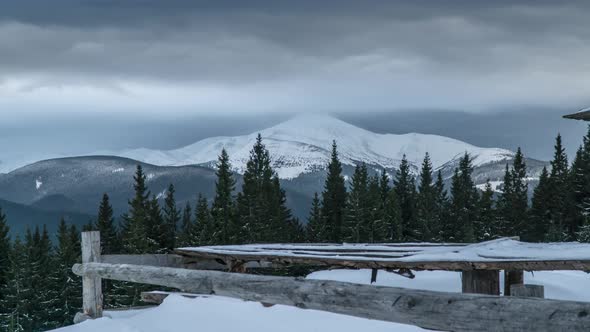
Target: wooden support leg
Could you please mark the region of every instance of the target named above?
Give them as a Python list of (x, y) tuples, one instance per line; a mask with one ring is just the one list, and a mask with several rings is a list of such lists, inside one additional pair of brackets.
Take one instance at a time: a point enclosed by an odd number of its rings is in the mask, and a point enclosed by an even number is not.
[(372, 269), (371, 278), (371, 284), (375, 283), (377, 281), (378, 269)]
[(524, 274), (522, 270), (505, 270), (504, 273), (504, 295), (506, 296), (510, 296), (511, 294), (511, 286), (514, 285), (520, 285), (524, 284)]
[(499, 287), (499, 270), (475, 270), (471, 271), (462, 271), (462, 293), (472, 293), (494, 295), (499, 295), (500, 292)]
[(512, 285), (511, 288), (511, 296), (526, 297), (544, 298), (544, 286), (540, 285), (530, 285), (518, 284), (516, 285)]
[[(83, 276), (83, 315), (93, 319), (102, 317), (103, 311), (103, 299), (101, 281), (101, 277), (89, 276)], [(100, 232), (96, 231), (90, 232), (82, 232), (81, 240), (82, 254), (82, 263), (99, 263), (101, 259)]]

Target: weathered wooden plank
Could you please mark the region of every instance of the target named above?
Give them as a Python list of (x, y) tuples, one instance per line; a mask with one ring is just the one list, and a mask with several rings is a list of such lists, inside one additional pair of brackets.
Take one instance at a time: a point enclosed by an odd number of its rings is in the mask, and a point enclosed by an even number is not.
[(499, 295), (500, 291), (499, 271), (489, 270), (475, 270), (473, 271), (466, 271), (462, 272), (462, 292), (465, 293), (485, 294), (490, 295)]
[[(103, 309), (103, 299), (101, 282), (101, 278), (99, 276), (87, 275), (83, 275), (83, 315), (94, 319), (102, 317)], [(100, 232), (96, 231), (90, 232), (82, 232), (81, 237), (82, 261), (84, 263), (93, 263), (100, 262), (101, 260)]]
[(154, 304), (158, 304), (158, 305), (163, 303), (164, 299), (171, 295), (178, 295), (189, 298), (206, 297), (206, 295), (202, 295), (186, 293), (171, 292), (158, 291), (154, 291), (150, 292), (142, 292), (141, 295), (142, 302)]
[(377, 281), (378, 271), (380, 270), (376, 269), (372, 269), (371, 272), (371, 284), (375, 283)]
[(544, 286), (540, 285), (524, 284), (516, 284), (511, 286), (511, 296), (523, 297), (527, 297), (544, 298)]
[(306, 309), (313, 309), (366, 318), (415, 325), (428, 329), (457, 331), (590, 331), (590, 303), (522, 298), (436, 292), (328, 281), (281, 277), (249, 275), (244, 274), (157, 267), (126, 265), (115, 265), (100, 263), (76, 264), (72, 270), (78, 275), (91, 275), (111, 279), (177, 288), (191, 293), (220, 295), (252, 301), (293, 306)]
[(511, 294), (511, 286), (513, 285), (517, 285), (524, 284), (524, 272), (521, 270), (505, 270), (504, 273), (504, 295), (506, 296), (510, 296)]
[[(118, 264), (128, 264), (153, 266), (168, 267), (183, 268), (201, 270), (217, 270), (224, 271), (230, 269), (229, 265), (214, 259), (199, 259), (173, 254), (151, 254), (129, 255), (119, 254), (121, 255), (105, 255), (101, 256), (101, 263)], [(244, 267), (247, 269), (268, 268), (272, 267), (272, 263), (264, 262), (263, 263), (251, 261), (243, 263)]]
[(210, 252), (198, 252), (178, 249), (174, 252), (180, 255), (197, 259), (212, 259), (227, 262), (236, 261), (253, 262), (262, 262), (278, 266), (295, 264), (330, 267), (341, 267), (359, 269), (395, 269), (428, 270), (463, 271), (482, 270), (523, 270), (528, 271), (575, 270), (590, 271), (590, 260), (559, 260), (529, 261), (518, 260), (478, 261), (474, 262), (468, 261), (413, 261), (393, 260), (343, 259), (336, 257), (319, 256), (315, 257), (306, 257), (286, 256), (252, 252), (253, 253), (234, 254)]

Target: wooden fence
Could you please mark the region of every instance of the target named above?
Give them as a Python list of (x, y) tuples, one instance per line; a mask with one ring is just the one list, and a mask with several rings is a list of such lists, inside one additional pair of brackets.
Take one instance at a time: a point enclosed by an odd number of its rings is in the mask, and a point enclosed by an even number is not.
[[(280, 304), (306, 309), (313, 309), (371, 319), (414, 325), (428, 329), (450, 331), (590, 331), (590, 303), (532, 298), (437, 292), (329, 281), (313, 280), (285, 277), (263, 276), (186, 268), (170, 267), (165, 265), (177, 266), (182, 264), (178, 256), (109, 256), (109, 264), (100, 257), (100, 234), (96, 232), (85, 232), (82, 237), (83, 263), (73, 266), (74, 273), (83, 277), (84, 297), (84, 315), (93, 319), (102, 315), (102, 295), (100, 289), (101, 278), (170, 287), (194, 294), (212, 294), (268, 304)], [(141, 264), (127, 264), (135, 262)]]

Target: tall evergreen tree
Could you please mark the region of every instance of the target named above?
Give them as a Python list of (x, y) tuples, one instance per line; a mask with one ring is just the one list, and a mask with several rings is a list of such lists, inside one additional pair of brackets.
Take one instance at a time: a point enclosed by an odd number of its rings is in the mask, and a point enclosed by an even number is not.
[(389, 227), (387, 219), (386, 208), (386, 199), (383, 201), (381, 182), (382, 178), (376, 175), (369, 177), (367, 187), (367, 198), (368, 212), (366, 234), (366, 242), (370, 243), (383, 242), (385, 241)]
[(256, 242), (270, 242), (268, 235), (272, 233), (273, 217), (271, 207), (273, 199), (272, 195), (275, 194), (273, 180), (274, 172), (271, 167), (270, 158), (268, 151), (262, 142), (262, 138), (259, 133), (255, 144), (250, 153), (250, 157), (247, 163), (243, 178), (243, 182), (242, 191), (238, 194), (237, 201), (238, 215), (236, 228), (240, 234), (237, 238), (239, 242), (253, 243)]
[(217, 177), (215, 195), (211, 208), (212, 222), (212, 232), (213, 240), (218, 244), (228, 244), (235, 240), (240, 232), (236, 223), (235, 214), (235, 202), (233, 196), (236, 183), (232, 173), (229, 157), (226, 150), (222, 149), (221, 153), (218, 159), (216, 175)]
[(348, 242), (358, 243), (363, 242), (367, 242), (369, 222), (369, 217), (368, 182), (368, 173), (366, 165), (362, 164), (357, 166), (352, 177), (352, 182), (350, 190), (347, 196), (347, 201), (342, 232), (343, 239)]
[(449, 228), (446, 230), (447, 234), (447, 240), (453, 242), (475, 242), (474, 223), (477, 217), (477, 204), (479, 199), (477, 190), (471, 177), (473, 170), (471, 159), (469, 155), (467, 153), (461, 158), (458, 169), (456, 169), (452, 179), (451, 192), (451, 198), (449, 214)]
[(149, 244), (146, 252), (151, 253), (155, 252), (164, 253), (168, 251), (168, 245), (167, 241), (169, 237), (167, 233), (167, 225), (164, 219), (158, 200), (153, 194), (152, 197), (148, 202), (147, 209), (147, 221), (146, 225)]
[(438, 222), (435, 186), (433, 186), (433, 174), (432, 165), (428, 153), (426, 153), (422, 166), (420, 174), (420, 182), (418, 186), (417, 203), (417, 210), (416, 214), (417, 222), (417, 239), (424, 241), (431, 241), (435, 240), (435, 233), (436, 223)]
[[(34, 296), (34, 291), (30, 282), (31, 272), (31, 266), (29, 263), (28, 250), (26, 245), (21, 241), (20, 237), (17, 236), (14, 242), (10, 257), (10, 266), (8, 270), (8, 277), (11, 281), (2, 289), (3, 297), (1, 311), (2, 309), (2, 326), (3, 330), (11, 332), (31, 331), (33, 327), (32, 303)], [(27, 238), (31, 237), (30, 230)]]
[(191, 237), (192, 241), (195, 245), (203, 245), (220, 244), (215, 237), (214, 228), (212, 225), (212, 218), (207, 199), (203, 195), (199, 194), (197, 202), (197, 206), (195, 211), (195, 215), (196, 219), (193, 230), (191, 233)]
[(563, 234), (563, 225), (552, 222), (550, 206), (551, 195), (552, 197), (549, 174), (545, 166), (541, 173), (538, 184), (534, 191), (532, 199), (531, 208), (529, 212), (530, 219), (529, 220), (530, 228), (528, 233), (527, 240), (531, 241), (540, 242), (546, 240), (555, 241), (561, 239)]
[(526, 166), (522, 152), (519, 147), (513, 161), (513, 165), (510, 170), (507, 165), (504, 180), (504, 189), (498, 203), (499, 221), (497, 225), (501, 236), (505, 236), (524, 235), (528, 233), (527, 217), (528, 201), (528, 185), (526, 179)]
[(190, 246), (196, 244), (192, 241), (192, 237), (194, 225), (193, 221), (191, 203), (187, 202), (183, 210), (182, 217), (182, 223), (180, 231), (177, 235), (177, 242), (179, 247), (183, 247)]
[(474, 225), (475, 240), (479, 242), (493, 239), (495, 232), (496, 213), (494, 205), (494, 193), (489, 178), (486, 182), (483, 192), (481, 193), (477, 208), (478, 215)]
[(150, 193), (147, 188), (146, 183), (147, 177), (143, 171), (142, 166), (138, 164), (134, 179), (135, 183), (134, 186), (135, 194), (132, 200), (129, 201), (129, 212), (124, 216), (124, 220), (121, 226), (123, 245), (123, 250), (129, 254), (139, 254), (148, 253), (152, 247), (152, 245), (149, 240), (148, 227), (148, 215), (149, 199)]
[[(0, 207), (0, 307), (2, 304), (3, 295), (1, 289), (9, 282), (8, 275), (8, 271), (10, 266), (10, 262), (11, 246), (9, 235), (9, 227), (7, 223), (7, 218)], [(0, 314), (2, 314), (2, 310), (0, 308)]]
[(411, 174), (409, 163), (404, 155), (394, 180), (394, 190), (397, 195), (401, 215), (402, 227), (402, 241), (414, 241), (419, 240), (420, 234), (420, 228), (416, 224), (416, 208), (415, 201), (416, 191), (414, 178)]
[(307, 241), (312, 243), (316, 243), (324, 241), (327, 237), (325, 234), (325, 226), (324, 221), (321, 215), (321, 205), (318, 193), (316, 192), (313, 197), (311, 209), (307, 221), (306, 233), (307, 235)]
[(113, 210), (110, 201), (109, 196), (105, 193), (102, 198), (99, 208), (95, 229), (101, 233), (101, 254), (112, 254), (119, 253), (120, 249), (119, 243), (119, 239), (113, 215)]
[(435, 199), (436, 209), (436, 221), (432, 226), (431, 232), (433, 235), (433, 241), (438, 242), (443, 241), (444, 237), (444, 229), (449, 221), (448, 212), (449, 202), (448, 195), (440, 169), (437, 173), (437, 177), (436, 181), (434, 185)]
[(328, 242), (340, 243), (342, 240), (341, 232), (343, 223), (347, 192), (346, 191), (345, 180), (342, 174), (342, 165), (339, 159), (336, 142), (333, 140), (330, 163), (328, 165), (328, 171), (322, 195), (322, 205), (321, 214), (324, 220), (326, 237), (324, 240)]
[(175, 188), (173, 184), (170, 184), (165, 197), (163, 212), (163, 217), (164, 221), (163, 225), (165, 229), (163, 234), (164, 238), (164, 247), (167, 252), (172, 252), (176, 246), (177, 228), (178, 224), (181, 219), (181, 214), (177, 207), (176, 203), (175, 194)]

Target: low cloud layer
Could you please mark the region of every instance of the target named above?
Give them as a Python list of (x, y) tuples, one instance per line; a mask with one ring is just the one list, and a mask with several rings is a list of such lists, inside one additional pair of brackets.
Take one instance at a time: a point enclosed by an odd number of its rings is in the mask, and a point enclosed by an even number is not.
[(347, 111), (417, 109), (499, 110), (517, 105), (579, 108), (590, 101), (590, 21), (587, 16), (590, 6), (589, 2), (525, 1), (298, 1), (244, 1), (147, 1), (53, 0), (50, 5), (30, 0), (19, 0), (0, 3), (0, 110), (16, 114), (42, 112), (97, 112), (190, 113), (284, 111)]

